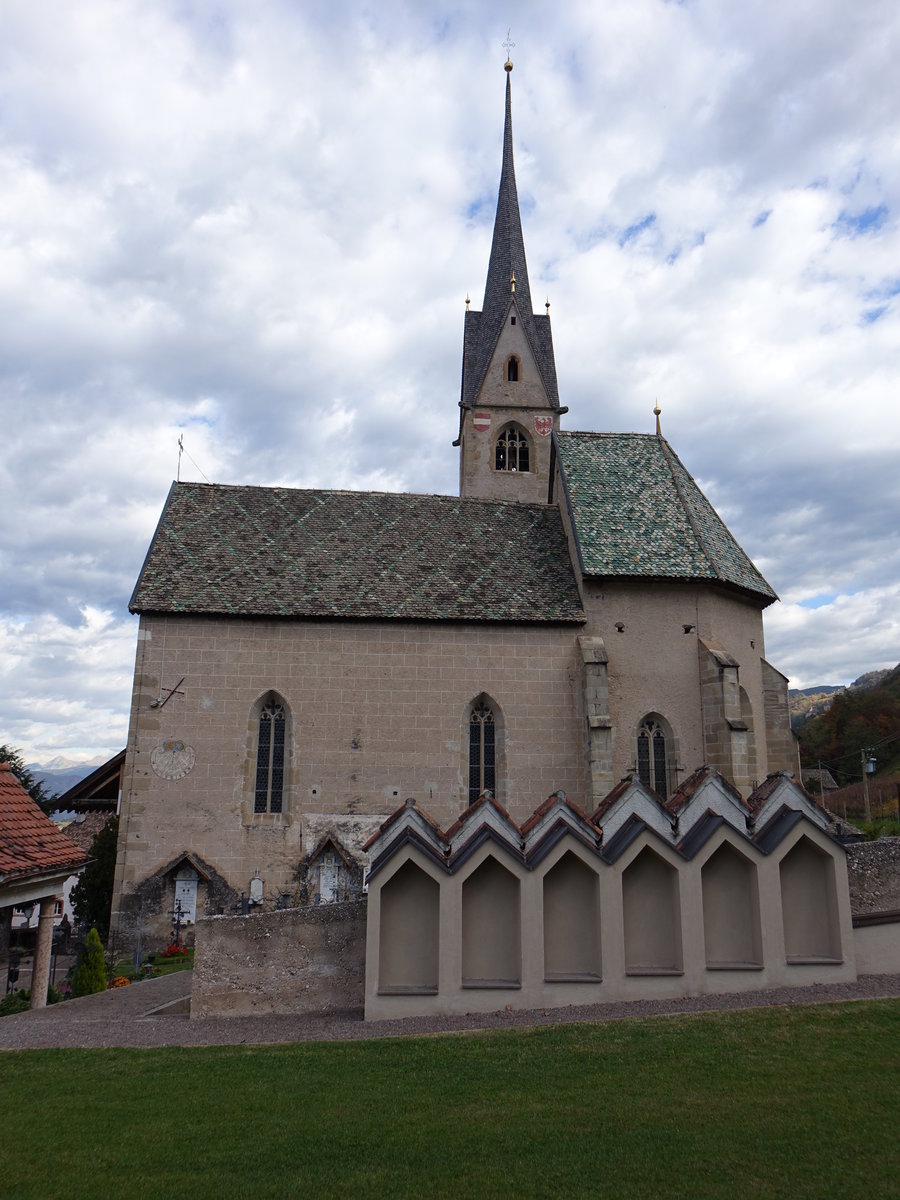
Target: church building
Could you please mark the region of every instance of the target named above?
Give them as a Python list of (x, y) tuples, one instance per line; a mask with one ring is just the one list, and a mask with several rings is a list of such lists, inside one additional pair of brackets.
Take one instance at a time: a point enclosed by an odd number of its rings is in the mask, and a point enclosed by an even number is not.
[(777, 597), (711, 506), (659, 428), (648, 434), (564, 430), (549, 313), (533, 311), (513, 161), (509, 62), (499, 196), (482, 308), (465, 312), (459, 424), (460, 497), (173, 483), (130, 602), (140, 621), (122, 801), (112, 932), (121, 943), (165, 930), (176, 907), (188, 922), (217, 913), (321, 904), (368, 894), (367, 1012), (375, 1015), (531, 1003), (571, 1003), (598, 985), (606, 997), (770, 985), (792, 965), (833, 978), (853, 977), (845, 859), (826, 816), (802, 790), (784, 677), (765, 657), (763, 612)]

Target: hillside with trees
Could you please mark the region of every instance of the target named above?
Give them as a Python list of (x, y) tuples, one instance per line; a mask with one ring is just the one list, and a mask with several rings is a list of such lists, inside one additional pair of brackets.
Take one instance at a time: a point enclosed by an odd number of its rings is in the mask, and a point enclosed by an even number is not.
[(803, 768), (827, 767), (841, 786), (860, 781), (862, 771), (861, 752), (872, 749), (877, 759), (877, 776), (882, 777), (900, 771), (900, 664), (891, 671), (887, 672), (875, 686), (854, 686), (836, 694), (825, 711), (805, 721), (797, 730), (800, 743), (801, 761)]

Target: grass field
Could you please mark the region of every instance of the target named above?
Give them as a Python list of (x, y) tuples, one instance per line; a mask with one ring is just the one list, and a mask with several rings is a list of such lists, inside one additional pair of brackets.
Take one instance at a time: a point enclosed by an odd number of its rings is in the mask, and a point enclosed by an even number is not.
[(877, 1001), (442, 1037), (268, 1047), (8, 1052), (0, 1054), (0, 1147), (4, 1194), (21, 1198), (140, 1197), (519, 1197), (887, 1197), (900, 1195), (900, 1001)]

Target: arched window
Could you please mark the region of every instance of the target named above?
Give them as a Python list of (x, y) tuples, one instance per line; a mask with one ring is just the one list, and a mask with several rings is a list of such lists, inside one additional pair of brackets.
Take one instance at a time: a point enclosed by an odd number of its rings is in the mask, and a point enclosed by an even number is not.
[(669, 797), (669, 757), (673, 750), (671, 732), (664, 721), (656, 715), (649, 715), (642, 720), (637, 733), (637, 774), (642, 783), (653, 790), (664, 800)]
[(514, 356), (510, 356), (507, 362), (507, 381), (512, 382), (517, 382), (519, 377), (519, 360)]
[(495, 454), (495, 469), (499, 471), (518, 472), (529, 472), (529, 445), (527, 437), (521, 427), (514, 425), (509, 425), (503, 430), (497, 440)]
[(263, 702), (259, 715), (254, 798), (254, 814), (275, 813), (280, 814), (283, 810), (285, 786), (285, 752), (287, 716), (285, 705), (278, 697), (271, 695)]
[(474, 803), (486, 789), (495, 794), (495, 783), (496, 723), (493, 710), (484, 698), (479, 698), (471, 709), (469, 724), (469, 804)]

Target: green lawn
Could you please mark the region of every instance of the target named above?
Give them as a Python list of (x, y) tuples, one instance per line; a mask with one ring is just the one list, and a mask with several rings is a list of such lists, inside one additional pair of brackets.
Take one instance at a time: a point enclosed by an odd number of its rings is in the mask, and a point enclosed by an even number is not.
[(63, 1050), (0, 1053), (0, 1159), (4, 1164), (4, 1194), (18, 1197), (176, 1197), (559, 1196), (661, 1197), (887, 1197), (900, 1195), (900, 1001), (877, 1001), (417, 1039), (270, 1047), (89, 1051)]

